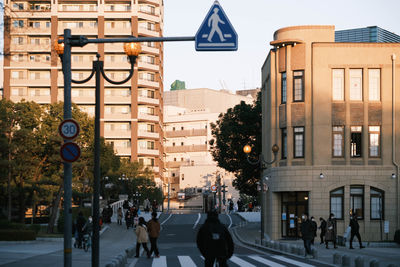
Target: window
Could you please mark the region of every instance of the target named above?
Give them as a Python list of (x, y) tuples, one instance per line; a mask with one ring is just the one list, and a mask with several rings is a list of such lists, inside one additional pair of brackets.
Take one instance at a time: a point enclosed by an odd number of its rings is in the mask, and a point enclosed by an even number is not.
[(369, 157), (380, 157), (380, 126), (369, 126)]
[(23, 28), (24, 26), (24, 21), (22, 20), (14, 20), (13, 23), (14, 28)]
[(350, 189), (350, 204), (351, 214), (357, 216), (358, 219), (363, 219), (363, 210), (364, 202), (363, 204), (364, 196), (364, 188), (361, 186), (351, 186)]
[(350, 151), (351, 157), (361, 157), (362, 155), (362, 148), (361, 150), (362, 144), (362, 127), (360, 126), (352, 126), (351, 129), (351, 147), (350, 145), (351, 153)]
[(293, 101), (298, 102), (304, 101), (304, 72), (302, 71), (294, 71), (293, 74)]
[(281, 103), (284, 104), (286, 103), (287, 97), (287, 89), (286, 76), (286, 72), (283, 72), (281, 78)]
[(46, 28), (50, 28), (51, 26), (51, 22), (47, 22), (45, 23), (46, 27)]
[(344, 149), (344, 127), (342, 126), (333, 126), (332, 129), (333, 139), (332, 156), (335, 157), (343, 157), (344, 155), (343, 151)]
[(13, 44), (20, 45), (24, 44), (24, 38), (22, 37), (14, 37), (13, 40)]
[(370, 206), (371, 214), (371, 220), (384, 220), (384, 193), (383, 191), (376, 188), (371, 187), (370, 190), (370, 202), (371, 208)]
[(24, 10), (24, 4), (22, 3), (14, 3), (13, 6), (13, 10)]
[(282, 138), (281, 143), (282, 141), (282, 150), (281, 155), (282, 159), (286, 159), (287, 157), (287, 130), (288, 129), (285, 128), (281, 129)]
[(181, 146), (184, 146), (184, 142), (181, 142)]
[(369, 100), (372, 101), (380, 101), (380, 69), (371, 69), (367, 70), (369, 71), (368, 78), (369, 76)]
[(304, 127), (294, 127), (294, 158), (304, 158)]
[(350, 100), (362, 101), (362, 69), (352, 69), (349, 71), (350, 81)]
[(332, 72), (332, 100), (337, 101), (343, 101), (344, 99), (344, 69), (333, 69)]
[(342, 220), (343, 218), (344, 191), (344, 188), (342, 187), (331, 191), (330, 194), (330, 213), (333, 213), (337, 219)]

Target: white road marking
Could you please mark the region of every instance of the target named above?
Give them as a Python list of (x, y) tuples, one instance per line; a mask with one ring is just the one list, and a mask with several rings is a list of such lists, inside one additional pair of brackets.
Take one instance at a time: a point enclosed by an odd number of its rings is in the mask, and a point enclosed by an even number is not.
[(228, 230), (232, 225), (233, 224), (231, 216), (228, 214), (226, 215), (229, 217), (230, 223), (228, 227)]
[(167, 267), (167, 263), (166, 256), (161, 256), (158, 258), (154, 258), (153, 260), (152, 267)]
[(198, 218), (195, 223), (193, 227), (193, 229), (195, 229), (201, 218), (201, 214), (199, 212), (198, 214)]
[(255, 265), (251, 264), (250, 263), (243, 260), (234, 255), (229, 259), (229, 260), (240, 266), (252, 267), (256, 267)]
[(203, 256), (200, 256), (204, 261), (205, 259)]
[(186, 267), (197, 267), (197, 266), (190, 257), (191, 256), (178, 256), (179, 261), (181, 265), (181, 266)]
[(249, 256), (249, 258), (250, 258), (257, 261), (272, 267), (285, 267), (285, 265), (282, 265), (272, 261), (266, 259), (259, 256)]
[(282, 256), (272, 256), (272, 257), (285, 262), (298, 266), (303, 267), (312, 267), (315, 265), (312, 265), (304, 263), (294, 260), (286, 258)]
[(162, 225), (170, 219), (172, 215), (172, 212), (169, 217), (160, 224)]

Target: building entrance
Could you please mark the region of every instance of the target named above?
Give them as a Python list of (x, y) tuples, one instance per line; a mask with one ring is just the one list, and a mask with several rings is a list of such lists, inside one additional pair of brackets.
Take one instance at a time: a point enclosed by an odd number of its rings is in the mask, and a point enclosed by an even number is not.
[(301, 215), (304, 213), (308, 213), (308, 192), (282, 192), (281, 195), (282, 210), (281, 213), (281, 221), (282, 237), (291, 238), (297, 238), (301, 237), (300, 227), (301, 223)]

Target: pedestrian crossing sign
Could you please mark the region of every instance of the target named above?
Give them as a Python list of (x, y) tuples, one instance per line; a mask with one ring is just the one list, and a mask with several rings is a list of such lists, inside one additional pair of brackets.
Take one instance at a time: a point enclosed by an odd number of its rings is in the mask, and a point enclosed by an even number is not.
[(236, 32), (225, 13), (218, 1), (215, 1), (201, 25), (195, 36), (195, 47), (196, 51), (237, 51), (238, 47), (238, 36)]

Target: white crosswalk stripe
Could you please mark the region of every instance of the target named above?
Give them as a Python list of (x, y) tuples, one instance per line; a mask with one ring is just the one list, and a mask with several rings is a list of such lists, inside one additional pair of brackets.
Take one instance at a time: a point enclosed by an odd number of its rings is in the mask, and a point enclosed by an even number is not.
[(255, 265), (251, 264), (248, 262), (234, 255), (229, 259), (229, 260), (240, 266), (252, 267), (256, 267)]
[(197, 267), (197, 266), (190, 257), (191, 256), (178, 256), (179, 261), (181, 265), (181, 266), (190, 267)]
[(158, 258), (154, 258), (153, 260), (152, 267), (167, 267), (167, 263), (166, 256), (161, 256)]
[(257, 261), (267, 265), (271, 267), (285, 267), (285, 266), (280, 264), (266, 259), (259, 256), (249, 256), (249, 258), (250, 258)]
[(272, 256), (272, 257), (281, 261), (282, 261), (301, 267), (314, 267), (314, 265), (312, 265), (304, 263), (294, 260), (286, 258), (282, 256)]

